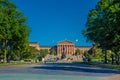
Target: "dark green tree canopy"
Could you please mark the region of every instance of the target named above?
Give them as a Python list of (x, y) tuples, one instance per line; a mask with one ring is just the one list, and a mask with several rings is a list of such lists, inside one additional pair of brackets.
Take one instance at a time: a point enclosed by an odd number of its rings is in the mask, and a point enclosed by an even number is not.
[(28, 46), (29, 39), (28, 41), (28, 39), (30, 30), (28, 26), (27, 27), (26, 18), (23, 13), (19, 10), (18, 9), (14, 3), (9, 1), (10, 0), (0, 0), (0, 36), (1, 46), (3, 47), (4, 57), (4, 62), (6, 59), (6, 54), (10, 54), (7, 52), (10, 50), (20, 49), (24, 50), (26, 46)]
[[(120, 54), (119, 55), (120, 51), (120, 0), (100, 0), (97, 4), (95, 8), (91, 10), (88, 14), (88, 19), (86, 24), (86, 28), (83, 30), (83, 34), (87, 37), (87, 39), (94, 42), (94, 43), (98, 45), (98, 47), (102, 48), (102, 49), (105, 54), (105, 56), (107, 56), (106, 51), (109, 50), (110, 50), (115, 53), (116, 57), (116, 64), (120, 64), (118, 63)], [(105, 57), (105, 63), (107, 63), (107, 57)]]
[(92, 41), (98, 44), (99, 44), (100, 47), (106, 49), (110, 50), (114, 50), (115, 49), (119, 51), (120, 49), (120, 48), (118, 48), (120, 44), (120, 14), (119, 16), (120, 12), (120, 0), (100, 0), (97, 4), (95, 8), (88, 13), (88, 18), (86, 26), (87, 26), (85, 30), (84, 28), (83, 34), (87, 37), (87, 39)]

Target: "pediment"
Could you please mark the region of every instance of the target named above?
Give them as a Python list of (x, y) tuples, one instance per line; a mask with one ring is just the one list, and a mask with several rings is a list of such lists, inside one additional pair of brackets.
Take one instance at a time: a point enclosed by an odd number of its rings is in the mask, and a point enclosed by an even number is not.
[(66, 40), (58, 42), (58, 44), (73, 44), (75, 43), (68, 40)]

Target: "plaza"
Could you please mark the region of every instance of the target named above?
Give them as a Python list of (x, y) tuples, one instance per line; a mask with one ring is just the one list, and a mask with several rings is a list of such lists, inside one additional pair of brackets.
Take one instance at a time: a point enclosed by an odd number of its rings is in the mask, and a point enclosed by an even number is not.
[(37, 1), (31, 0), (0, 0), (0, 80), (120, 80), (120, 14), (120, 0), (35, 0)]
[(103, 68), (97, 67), (91, 67), (88, 65), (87, 65), (80, 63), (51, 63), (47, 64), (33, 64), (17, 66), (1, 66), (0, 69), (0, 80), (105, 80), (110, 76), (114, 75), (119, 74), (119, 71), (110, 69)]

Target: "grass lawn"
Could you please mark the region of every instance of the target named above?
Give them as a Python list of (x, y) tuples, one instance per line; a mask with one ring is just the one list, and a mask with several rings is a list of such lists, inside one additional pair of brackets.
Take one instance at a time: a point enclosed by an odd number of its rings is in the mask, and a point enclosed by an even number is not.
[[(37, 64), (35, 63), (25, 62), (12, 62), (10, 63), (0, 63), (0, 66), (13, 66), (11, 65), (15, 66), (14, 65), (16, 66), (19, 65), (17, 66), (22, 65), (33, 64)], [(36, 63), (38, 64), (44, 64), (42, 62), (38, 62), (40, 63)]]
[(5, 66), (16, 65), (20, 65), (29, 64), (31, 63), (22, 63), (16, 62), (14, 63), (0, 63), (0, 66)]
[(107, 68), (113, 69), (120, 70), (120, 65), (116, 65), (108, 64), (99, 64), (98, 66), (102, 67)]
[(120, 70), (120, 65), (110, 64), (97, 63), (93, 63), (95, 62), (91, 63), (93, 62), (89, 63), (88, 64), (92, 66), (96, 66), (106, 68), (113, 69)]

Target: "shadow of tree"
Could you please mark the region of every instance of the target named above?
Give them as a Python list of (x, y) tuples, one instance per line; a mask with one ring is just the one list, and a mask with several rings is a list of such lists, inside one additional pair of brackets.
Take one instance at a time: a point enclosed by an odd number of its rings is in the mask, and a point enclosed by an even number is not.
[[(41, 69), (54, 70), (60, 70), (69, 71), (78, 72), (82, 72), (95, 73), (105, 73), (109, 74), (113, 73), (116, 74), (120, 74), (120, 71), (109, 69), (96, 67), (92, 67), (88, 65), (80, 63), (50, 63), (48, 64), (44, 65), (46, 66), (37, 66), (32, 68), (37, 69)], [(53, 66), (50, 66), (51, 65)]]

